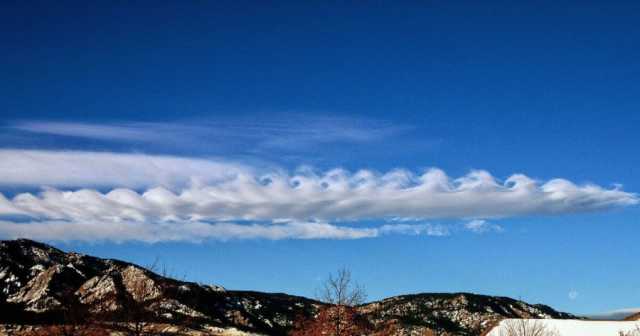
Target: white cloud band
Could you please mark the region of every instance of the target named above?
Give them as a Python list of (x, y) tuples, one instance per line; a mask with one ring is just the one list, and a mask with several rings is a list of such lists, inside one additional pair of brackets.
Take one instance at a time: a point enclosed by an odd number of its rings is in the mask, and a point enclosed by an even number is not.
[(70, 221), (48, 220), (40, 222), (17, 223), (8, 221), (0, 221), (0, 235), (11, 239), (25, 237), (38, 240), (85, 241), (97, 241), (106, 240), (119, 242), (132, 240), (152, 243), (167, 241), (200, 241), (208, 239), (225, 240), (248, 239), (267, 239), (271, 240), (292, 239), (338, 239), (343, 240), (379, 237), (385, 235), (410, 235), (445, 236), (449, 234), (448, 230), (442, 226), (427, 224), (416, 224), (410, 225), (402, 224), (392, 225), (388, 224), (377, 227), (361, 227), (339, 226), (323, 222), (290, 222), (261, 224), (209, 223), (194, 221), (147, 222), (132, 221), (110, 222), (92, 220), (84, 221)]
[[(594, 211), (637, 204), (638, 197), (617, 187), (608, 189), (593, 184), (577, 185), (565, 179), (554, 179), (541, 183), (521, 174), (513, 175), (501, 182), (485, 171), (475, 171), (456, 179), (449, 178), (442, 170), (432, 169), (418, 175), (405, 170), (395, 170), (384, 174), (363, 170), (353, 173), (338, 168), (319, 174), (308, 169), (290, 173), (280, 169), (259, 170), (248, 166), (220, 161), (162, 156), (106, 153), (0, 150), (0, 185), (50, 186), (39, 193), (21, 193), (10, 199), (0, 195), (0, 217), (21, 216), (31, 223), (4, 221), (0, 227), (0, 233), (14, 235), (21, 230), (32, 235), (47, 231), (43, 226), (59, 228), (71, 225), (81, 232), (80, 223), (115, 223), (107, 225), (135, 231), (139, 227), (167, 240), (180, 236), (177, 227), (190, 239), (213, 237), (234, 238), (255, 236), (273, 239), (292, 238), (365, 238), (387, 233), (419, 233), (437, 235), (432, 228), (413, 226), (386, 225), (373, 229), (336, 226), (327, 223), (371, 219), (386, 221), (396, 217), (425, 219), (444, 218), (486, 218), (561, 214)], [(104, 193), (93, 189), (67, 190), (59, 188), (68, 186), (87, 187), (109, 187), (110, 191)], [(266, 222), (271, 224), (228, 224), (241, 221)], [(158, 228), (162, 228), (171, 235), (157, 233)], [(283, 218), (288, 224), (272, 224)], [(127, 236), (116, 231), (110, 231), (118, 237)], [(110, 232), (101, 235), (110, 240)], [(90, 233), (99, 236), (100, 230)], [(142, 193), (135, 190), (145, 188)]]
[(195, 181), (201, 183), (212, 183), (222, 179), (232, 178), (234, 174), (251, 174), (247, 167), (219, 160), (209, 160), (168, 156), (136, 154), (124, 154), (104, 152), (27, 150), (0, 150), (0, 185), (27, 186), (88, 187), (109, 187), (118, 186), (132, 188), (145, 188), (157, 186), (174, 187), (185, 186)]

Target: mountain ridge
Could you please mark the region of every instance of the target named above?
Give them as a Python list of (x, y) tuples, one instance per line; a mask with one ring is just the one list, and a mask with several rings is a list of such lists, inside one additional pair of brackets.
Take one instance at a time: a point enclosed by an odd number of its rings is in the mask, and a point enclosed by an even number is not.
[(640, 312), (638, 312), (626, 317), (624, 320), (629, 321), (640, 321)]
[[(11, 312), (1, 317), (0, 323), (34, 324), (47, 323), (59, 318), (68, 306), (78, 304), (97, 314), (107, 315), (114, 319), (121, 319), (123, 314), (117, 314), (130, 308), (134, 302), (145, 302), (153, 314), (144, 316), (154, 322), (174, 324), (188, 323), (192, 325), (231, 328), (266, 335), (287, 335), (297, 318), (310, 318), (325, 304), (316, 300), (284, 293), (269, 293), (247, 290), (228, 290), (220, 286), (172, 279), (135, 264), (115, 259), (104, 259), (73, 252), (66, 252), (46, 244), (26, 239), (0, 241), (0, 309)], [(374, 324), (392, 320), (400, 324), (398, 335), (407, 335), (426, 330), (441, 330), (457, 335), (475, 335), (502, 318), (532, 317), (537, 318), (578, 318), (573, 315), (556, 311), (547, 305), (529, 303), (506, 297), (460, 292), (456, 293), (419, 293), (400, 295), (362, 304), (356, 308)]]

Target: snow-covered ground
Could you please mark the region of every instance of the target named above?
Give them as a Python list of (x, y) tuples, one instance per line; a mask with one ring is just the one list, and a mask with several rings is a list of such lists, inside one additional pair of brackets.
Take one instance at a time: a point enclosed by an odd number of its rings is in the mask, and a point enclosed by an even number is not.
[[(640, 326), (640, 321), (595, 321), (573, 320), (564, 320), (547, 319), (543, 320), (527, 320), (532, 322), (537, 321), (544, 324), (548, 330), (556, 331), (558, 336), (618, 336), (620, 331), (630, 331)], [(505, 330), (505, 324), (515, 322), (515, 320), (509, 319), (505, 319), (497, 326), (489, 332), (487, 336), (501, 336), (501, 331)]]

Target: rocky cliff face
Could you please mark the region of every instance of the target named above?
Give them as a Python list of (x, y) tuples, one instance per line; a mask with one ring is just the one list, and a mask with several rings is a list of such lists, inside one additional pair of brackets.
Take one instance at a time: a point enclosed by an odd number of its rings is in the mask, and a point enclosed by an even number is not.
[(40, 323), (58, 320), (66, 307), (87, 307), (90, 313), (106, 315), (115, 319), (122, 318), (140, 303), (149, 309), (141, 318), (166, 323), (187, 323), (218, 327), (234, 327), (241, 330), (277, 335), (285, 334), (297, 314), (312, 314), (318, 303), (310, 299), (282, 294), (273, 294), (243, 291), (228, 291), (219, 286), (180, 281), (161, 276), (144, 268), (126, 262), (97, 258), (75, 253), (65, 253), (48, 245), (28, 240), (0, 241), (0, 310), (12, 312), (8, 314), (0, 314), (0, 323)]
[(361, 309), (369, 315), (371, 319), (375, 321), (394, 320), (398, 321), (403, 334), (410, 335), (415, 334), (421, 336), (426, 329), (456, 335), (478, 335), (489, 328), (500, 320), (506, 318), (549, 318), (560, 319), (577, 318), (570, 314), (558, 312), (545, 305), (533, 305), (506, 297), (497, 297), (464, 293), (424, 293), (426, 294), (406, 295), (389, 298), (364, 305)]
[[(219, 286), (180, 281), (163, 276), (136, 265), (116, 260), (102, 259), (75, 253), (66, 253), (48, 245), (28, 240), (0, 241), (0, 312), (0, 323), (34, 324), (54, 322), (69, 313), (69, 307), (83, 307), (87, 313), (118, 320), (140, 313), (139, 318), (154, 322), (174, 325), (187, 324), (205, 330), (228, 328), (267, 335), (286, 335), (297, 316), (312, 316), (322, 304), (316, 301), (292, 295), (242, 291), (229, 291)], [(544, 318), (574, 318), (570, 315), (557, 312), (546, 306), (529, 304), (508, 298), (459, 293), (455, 294), (422, 294), (393, 297), (359, 306), (358, 310), (374, 323), (397, 321), (396, 335), (419, 335), (427, 329), (442, 331), (457, 335), (474, 335), (501, 318), (527, 317)]]
[(625, 318), (625, 320), (630, 321), (640, 321), (640, 312), (631, 315)]

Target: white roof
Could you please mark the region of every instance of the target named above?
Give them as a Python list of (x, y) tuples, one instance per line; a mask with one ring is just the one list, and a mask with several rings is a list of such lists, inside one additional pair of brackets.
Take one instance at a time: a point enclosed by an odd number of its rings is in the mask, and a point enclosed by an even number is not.
[[(558, 336), (618, 336), (620, 331), (628, 332), (640, 326), (640, 321), (596, 321), (574, 320), (545, 319), (536, 321), (544, 323), (547, 329), (556, 331)], [(501, 336), (501, 331), (506, 323), (513, 323), (514, 319), (506, 319), (488, 333), (487, 336)]]

